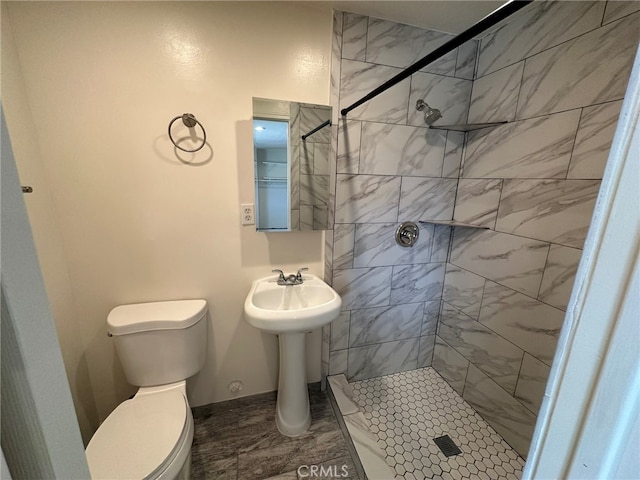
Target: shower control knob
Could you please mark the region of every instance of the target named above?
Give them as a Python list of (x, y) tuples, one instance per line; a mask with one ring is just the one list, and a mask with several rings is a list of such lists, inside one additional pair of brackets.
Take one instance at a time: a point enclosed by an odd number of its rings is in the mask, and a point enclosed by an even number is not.
[(413, 222), (405, 222), (400, 224), (396, 230), (395, 237), (397, 244), (403, 247), (412, 247), (416, 243), (419, 236), (419, 229), (417, 225)]

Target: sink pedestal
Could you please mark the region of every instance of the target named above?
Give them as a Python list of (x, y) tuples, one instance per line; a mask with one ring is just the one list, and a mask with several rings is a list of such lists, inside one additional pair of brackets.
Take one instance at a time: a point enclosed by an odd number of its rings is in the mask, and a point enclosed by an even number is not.
[(306, 374), (305, 333), (297, 332), (293, 333), (279, 333), (279, 376), (276, 415), (276, 424), (279, 431), (284, 435), (292, 437), (299, 436), (307, 430), (311, 423), (311, 419)]
[(279, 379), (276, 415), (277, 428), (284, 435), (294, 437), (303, 434), (309, 427), (311, 420), (305, 363), (306, 333), (328, 324), (339, 316), (342, 301), (337, 292), (315, 275), (303, 275), (302, 282), (294, 285), (278, 285), (279, 276), (275, 275), (255, 280), (245, 300), (244, 309), (245, 317), (249, 324), (265, 332), (279, 335)]

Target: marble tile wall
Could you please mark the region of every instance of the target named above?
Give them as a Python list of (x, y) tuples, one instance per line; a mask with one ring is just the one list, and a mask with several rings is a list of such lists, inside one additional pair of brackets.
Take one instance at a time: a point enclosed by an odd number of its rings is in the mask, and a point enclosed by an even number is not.
[(553, 358), (616, 125), (630, 69), (640, 35), (640, 6), (635, 2), (540, 2), (531, 6), (480, 40), (477, 77), (473, 81), (469, 122), (508, 121), (506, 125), (467, 134), (454, 211), (454, 219), (490, 228), (485, 230), (455, 228), (444, 280), (442, 312), (437, 330), (433, 366), (522, 455), (526, 455)]
[[(536, 2), (495, 28), (479, 41), (463, 45), (437, 63), (424, 69), (338, 120), (335, 130), (335, 225), (330, 234), (330, 281), (343, 298), (343, 313), (331, 328), (327, 371), (359, 380), (430, 364), (522, 454), (526, 456), (610, 147), (640, 33), (640, 7), (638, 2), (594, 2)], [(336, 14), (332, 68), (332, 95), (334, 111), (346, 107), (449, 38), (444, 34), (347, 13)], [(467, 133), (427, 130), (414, 106), (418, 97), (443, 111), (443, 123), (507, 121), (505, 125)], [(406, 250), (394, 244), (393, 232), (400, 221), (451, 219), (488, 228), (481, 230), (421, 224), (419, 244)]]
[[(452, 218), (465, 135), (429, 129), (414, 104), (421, 98), (443, 111), (442, 122), (461, 123), (467, 119), (477, 52), (477, 42), (472, 41), (350, 113), (347, 118), (338, 118), (334, 228), (328, 235), (332, 239), (331, 283), (343, 298), (343, 312), (331, 327), (328, 371), (332, 374), (344, 373), (350, 379), (358, 380), (431, 365), (451, 233), (451, 228), (422, 223), (417, 244), (412, 249), (397, 246), (394, 236), (400, 222)], [(334, 54), (332, 61), (332, 95), (334, 110), (346, 107), (383, 82), (453, 37), (447, 34), (348, 13), (337, 13), (335, 17)], [(485, 216), (495, 222), (496, 211)], [(499, 193), (499, 189), (489, 186), (487, 190)]]

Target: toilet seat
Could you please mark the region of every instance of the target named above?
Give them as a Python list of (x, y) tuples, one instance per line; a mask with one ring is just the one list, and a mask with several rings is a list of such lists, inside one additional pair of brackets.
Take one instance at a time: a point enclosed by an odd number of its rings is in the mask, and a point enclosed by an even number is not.
[(86, 448), (86, 455), (92, 479), (146, 479), (157, 478), (174, 460), (192, 430), (189, 428), (191, 415), (186, 399), (180, 391), (167, 391), (147, 395), (137, 396), (120, 404), (109, 416), (94, 435)]

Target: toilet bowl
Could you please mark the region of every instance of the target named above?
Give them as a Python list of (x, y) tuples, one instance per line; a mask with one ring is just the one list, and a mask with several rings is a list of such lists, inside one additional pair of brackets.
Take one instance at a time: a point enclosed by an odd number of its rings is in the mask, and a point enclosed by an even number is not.
[(87, 448), (86, 453), (92, 479), (160, 479), (165, 480), (182, 479), (186, 480), (190, 478), (190, 453), (193, 437), (193, 419), (186, 399), (180, 391), (167, 391), (149, 395), (137, 396), (122, 403), (112, 412), (92, 438)]
[(87, 446), (86, 455), (92, 479), (127, 480), (139, 479), (168, 480), (189, 480), (191, 471), (191, 450), (194, 429), (193, 420), (186, 393), (186, 379), (201, 370), (206, 350), (206, 322), (202, 321), (206, 314), (207, 307), (204, 299), (119, 306), (108, 317), (109, 333), (113, 336), (128, 382), (141, 386), (134, 397), (121, 403), (100, 426)]

